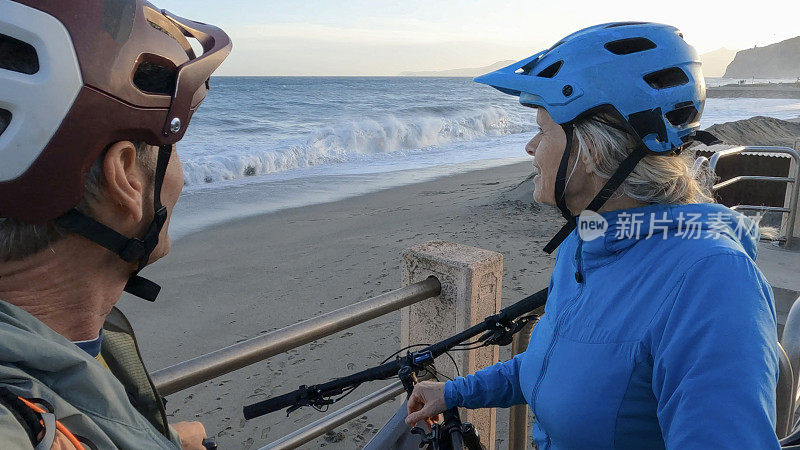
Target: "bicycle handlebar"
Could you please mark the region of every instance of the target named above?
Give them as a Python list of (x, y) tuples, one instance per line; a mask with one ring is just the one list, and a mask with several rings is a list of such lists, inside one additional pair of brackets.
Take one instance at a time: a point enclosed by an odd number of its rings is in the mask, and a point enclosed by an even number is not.
[[(247, 420), (280, 410), (285, 407), (304, 406), (312, 404), (319, 404), (322, 397), (341, 394), (343, 390), (368, 381), (387, 379), (397, 375), (398, 366), (397, 360), (341, 378), (318, 385), (307, 386), (303, 385), (297, 390), (253, 404), (245, 406), (243, 410), (244, 416)], [(329, 404), (336, 402), (332, 400)]]
[(288, 407), (287, 415), (301, 406), (332, 404), (337, 400), (325, 400), (325, 397), (341, 394), (345, 390), (369, 381), (382, 380), (396, 376), (402, 364), (422, 368), (460, 343), (485, 332), (511, 322), (526, 313), (546, 304), (548, 289), (545, 288), (488, 317), (482, 322), (444, 340), (403, 357), (357, 373), (317, 385), (307, 386), (303, 385), (297, 390), (243, 407), (244, 418), (248, 420)]

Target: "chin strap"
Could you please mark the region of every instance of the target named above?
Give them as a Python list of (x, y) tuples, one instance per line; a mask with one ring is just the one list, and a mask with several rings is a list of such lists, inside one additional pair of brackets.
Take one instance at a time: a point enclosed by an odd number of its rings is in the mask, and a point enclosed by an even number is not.
[(568, 208), (566, 204), (566, 196), (567, 172), (569, 159), (571, 152), (572, 143), (574, 131), (574, 122), (569, 122), (562, 125), (564, 131), (566, 136), (566, 145), (557, 172), (554, 188), (556, 205), (566, 220), (571, 221), (574, 219), (572, 213)]
[(707, 131), (703, 130), (697, 130), (693, 135), (684, 140), (685, 142), (696, 141), (701, 143), (707, 146), (722, 144), (723, 142), (711, 133)]
[[(566, 175), (569, 158), (571, 151), (572, 137), (574, 129), (574, 123), (570, 122), (562, 125), (567, 137), (567, 142), (558, 170), (554, 187), (556, 204), (567, 222), (547, 244), (544, 248), (545, 253), (551, 254), (577, 226), (577, 219), (567, 207), (566, 202)], [(598, 211), (632, 172), (640, 160), (647, 155), (648, 151), (644, 143), (642, 141), (621, 164), (586, 208), (585, 210)]]
[(153, 250), (158, 246), (160, 233), (167, 219), (167, 211), (161, 202), (161, 191), (167, 168), (172, 151), (172, 144), (159, 147), (154, 184), (154, 217), (147, 230), (142, 238), (129, 238), (108, 227), (76, 209), (71, 210), (55, 220), (56, 224), (65, 229), (75, 233), (104, 247), (117, 255), (126, 262), (138, 262), (137, 268), (131, 275), (125, 287), (125, 291), (133, 295), (149, 301), (154, 301), (160, 292), (160, 285), (137, 275), (147, 264)]

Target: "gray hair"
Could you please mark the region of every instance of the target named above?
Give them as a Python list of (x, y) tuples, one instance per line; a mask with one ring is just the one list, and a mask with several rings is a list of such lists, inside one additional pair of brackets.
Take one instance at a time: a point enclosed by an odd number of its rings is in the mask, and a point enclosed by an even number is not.
[[(631, 174), (616, 191), (616, 196), (626, 195), (631, 198), (647, 203), (666, 204), (715, 203), (711, 188), (718, 177), (706, 164), (695, 167), (696, 152), (690, 148), (683, 150), (678, 156), (667, 156), (649, 155), (642, 159)], [(577, 122), (574, 130), (577, 151), (586, 155), (594, 173), (605, 179), (610, 178), (620, 164), (631, 152), (637, 143), (632, 135), (605, 124), (610, 123), (621, 126), (616, 117), (608, 113), (600, 113)], [(779, 230), (769, 226), (758, 226), (761, 238), (770, 240), (778, 238)]]
[[(0, 262), (5, 262), (23, 259), (50, 247), (71, 233), (58, 226), (51, 220), (40, 224), (32, 224), (9, 218), (0, 218)], [(93, 164), (87, 175), (84, 187), (84, 194), (76, 209), (91, 216), (94, 205), (104, 197), (103, 187), (105, 182), (102, 165), (105, 155), (104, 151)], [(146, 151), (151, 147), (143, 142), (136, 142), (137, 162), (149, 173), (153, 172), (154, 168), (152, 152)], [(0, 122), (0, 132), (6, 127)]]
[[(714, 173), (706, 166), (694, 169), (695, 152), (686, 148), (680, 155), (666, 157), (655, 155), (648, 155), (642, 159), (631, 174), (616, 191), (618, 196), (626, 195), (631, 198), (645, 203), (666, 204), (683, 204), (709, 202), (714, 202), (711, 187), (716, 177)], [(604, 179), (609, 179), (637, 144), (634, 136), (610, 126), (605, 123), (619, 124), (619, 119), (608, 113), (600, 113), (576, 122), (574, 133), (577, 151), (586, 155), (594, 173)]]

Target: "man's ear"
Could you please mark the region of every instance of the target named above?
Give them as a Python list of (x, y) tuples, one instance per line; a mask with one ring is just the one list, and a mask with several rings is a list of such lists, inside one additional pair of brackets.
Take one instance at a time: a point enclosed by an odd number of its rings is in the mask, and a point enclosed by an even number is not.
[(115, 143), (107, 150), (102, 164), (105, 181), (106, 194), (111, 204), (117, 212), (129, 216), (136, 224), (142, 220), (145, 195), (145, 175), (137, 162), (137, 153), (135, 145), (129, 141), (121, 141)]

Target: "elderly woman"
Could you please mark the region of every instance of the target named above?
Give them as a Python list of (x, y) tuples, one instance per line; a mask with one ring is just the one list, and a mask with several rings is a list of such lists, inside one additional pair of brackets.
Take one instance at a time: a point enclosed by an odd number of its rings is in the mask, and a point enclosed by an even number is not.
[(775, 432), (775, 390), (778, 373), (776, 321), (771, 288), (755, 264), (758, 230), (754, 221), (713, 202), (708, 189), (708, 173), (694, 169), (688, 151), (680, 152), (696, 134), (706, 92), (696, 53), (673, 27), (648, 23), (617, 23), (596, 26), (574, 33), (544, 52), (476, 80), (518, 97), (523, 105), (536, 108), (539, 133), (525, 146), (539, 172), (534, 179), (536, 201), (558, 206), (569, 222), (545, 249), (559, 247), (544, 315), (536, 326), (526, 353), (447, 383), (421, 382), (408, 400), (409, 425), (455, 406), (470, 408), (503, 407), (527, 403), (535, 414), (534, 437), (539, 449), (578, 448), (779, 448)]

